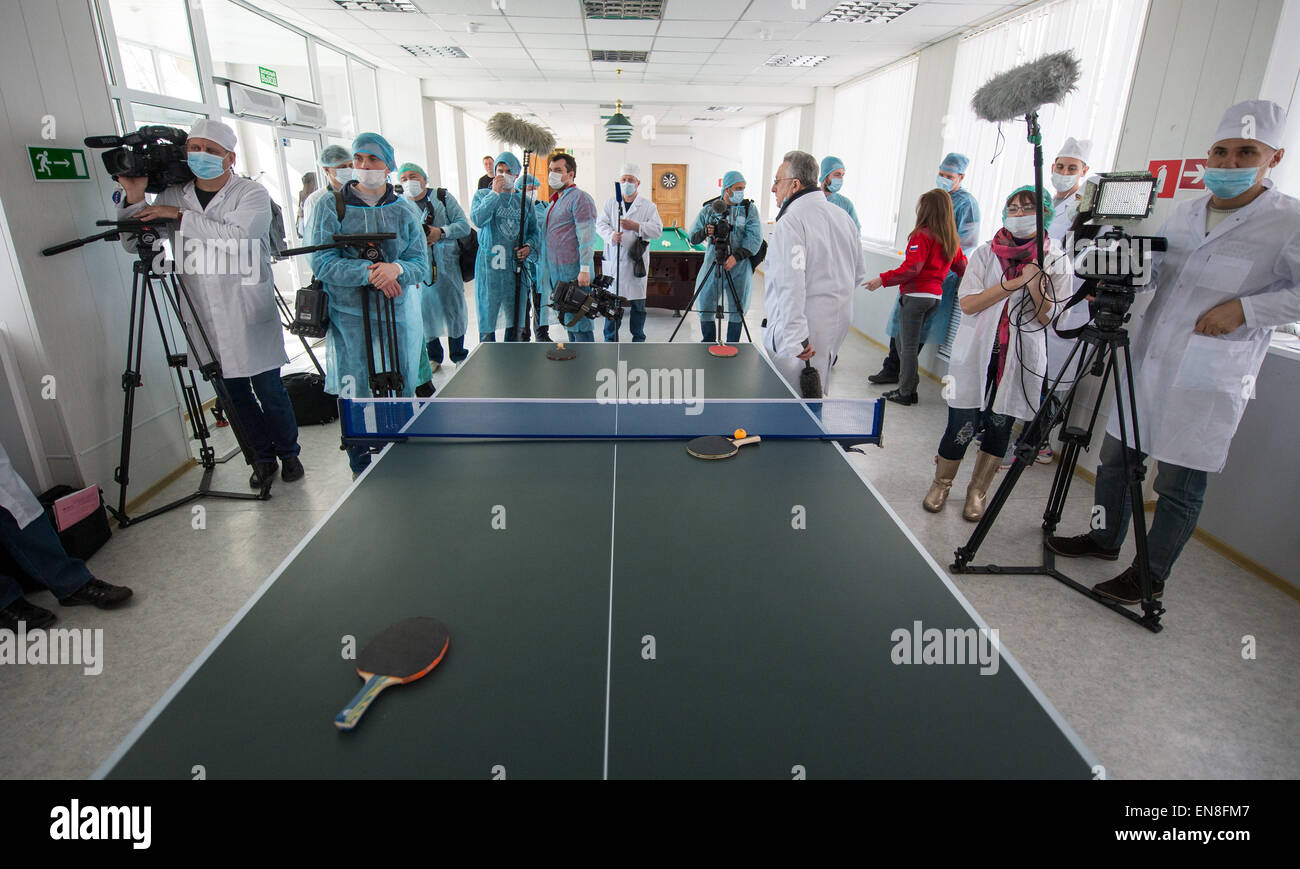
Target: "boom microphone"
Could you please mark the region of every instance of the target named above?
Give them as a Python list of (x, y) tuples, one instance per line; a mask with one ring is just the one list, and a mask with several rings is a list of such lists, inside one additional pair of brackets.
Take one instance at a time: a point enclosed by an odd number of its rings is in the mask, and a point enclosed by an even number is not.
[(994, 77), (976, 91), (971, 103), (977, 117), (988, 122), (1002, 122), (1025, 116), (1036, 111), (1046, 103), (1060, 104), (1069, 92), (1076, 89), (1076, 83), (1080, 75), (1078, 59), (1069, 50), (1046, 55)]
[(524, 120), (515, 115), (505, 112), (498, 112), (491, 117), (486, 126), (486, 131), (492, 138), (520, 147), (525, 151), (535, 154), (549, 154), (555, 146), (555, 139), (551, 132), (540, 126)]

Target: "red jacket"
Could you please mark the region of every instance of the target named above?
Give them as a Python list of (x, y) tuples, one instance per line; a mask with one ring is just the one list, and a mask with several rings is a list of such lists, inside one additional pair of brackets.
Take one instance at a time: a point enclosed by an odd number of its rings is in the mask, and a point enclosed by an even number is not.
[(883, 286), (900, 286), (900, 294), (925, 293), (942, 296), (942, 283), (950, 271), (954, 272), (960, 277), (964, 275), (967, 259), (959, 247), (951, 260), (945, 258), (942, 247), (927, 229), (922, 228), (913, 232), (908, 238), (905, 261), (897, 268), (880, 274)]

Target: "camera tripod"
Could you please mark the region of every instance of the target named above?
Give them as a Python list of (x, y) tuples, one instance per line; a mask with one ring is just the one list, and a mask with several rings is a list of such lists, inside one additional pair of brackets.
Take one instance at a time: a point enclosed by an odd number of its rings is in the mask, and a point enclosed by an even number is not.
[[(1139, 454), (1141, 442), (1138, 427), (1129, 337), (1125, 328), (1127, 304), (1111, 305), (1101, 301), (1097, 306), (1096, 322), (1083, 327), (1033, 420), (1025, 428), (1015, 446), (1015, 460), (965, 545), (957, 549), (950, 568), (954, 573), (1032, 575), (1047, 575), (1154, 632), (1162, 630), (1160, 616), (1166, 611), (1152, 596), (1146, 523), (1143, 512), (1143, 481), (1146, 473)], [(1075, 405), (1085, 372), (1094, 379), (1099, 400), (1107, 383), (1114, 385), (1124, 474), (1131, 501), (1132, 524), (1137, 552), (1135, 562), (1141, 594), (1141, 615), (1065, 575), (1055, 565), (1055, 555), (1047, 545), (1060, 520), (1081, 449), (1090, 444), (1101, 403), (1095, 400), (1090, 410), (1081, 404), (1077, 416)], [(1064, 445), (1043, 516), (1043, 562), (1031, 566), (969, 565), (1025, 469), (1034, 463), (1038, 452), (1049, 440), (1053, 427), (1064, 422), (1061, 435)], [(1064, 399), (1058, 402), (1053, 396), (1074, 361), (1074, 378)], [(1116, 292), (1132, 294), (1132, 289), (1100, 282), (1095, 289), (1101, 300)], [(1128, 425), (1131, 420), (1133, 449), (1128, 448)], [(1086, 425), (1077, 418), (1087, 413)], [(1124, 378), (1120, 377), (1121, 355)]]
[[(720, 288), (714, 309), (714, 316), (716, 324), (715, 342), (709, 351), (714, 355), (735, 355), (733, 347), (731, 352), (720, 349), (726, 347), (723, 328), (726, 319), (721, 289), (726, 289), (741, 317), (741, 325), (747, 341), (753, 342), (744, 317), (744, 309), (730, 273), (722, 264), (732, 255), (729, 239), (719, 237), (715, 235), (712, 242), (715, 247), (715, 258), (699, 282), (686, 310), (694, 310), (694, 305), (705, 287), (709, 285), (710, 278), (716, 273), (720, 275)], [(674, 329), (669, 339), (670, 344), (687, 319), (683, 316)]]
[[(176, 273), (159, 274), (153, 270), (153, 259), (159, 248), (162, 231), (175, 224), (174, 220), (98, 220), (95, 225), (111, 227), (108, 231), (41, 250), (43, 255), (52, 256), (99, 240), (116, 241), (126, 233), (136, 245), (137, 260), (133, 265), (133, 284), (128, 330), (127, 364), (121, 382), (125, 394), (119, 464), (113, 475), (119, 487), (118, 505), (106, 507), (123, 529), (203, 497), (243, 500), (265, 500), (270, 497), (271, 477), (264, 480), (258, 493), (217, 491), (209, 488), (217, 463), (193, 370), (186, 370), (187, 353), (174, 353), (169, 342), (158, 298), (160, 293), (180, 324), (189, 350), (196, 354), (199, 374), (214, 387), (218, 404), (229, 412), (225, 415), (248, 465), (254, 464), (244, 428), (223, 379), (221, 367), (184, 283)], [(129, 516), (126, 506), (132, 443), (135, 390), (142, 385), (141, 369), (147, 301), (152, 309), (167, 362), (174, 369), (191, 426), (192, 439), (200, 441), (199, 461), (204, 472), (196, 491), (142, 515)], [(192, 315), (187, 320), (185, 309)], [(190, 327), (197, 333), (198, 343)]]

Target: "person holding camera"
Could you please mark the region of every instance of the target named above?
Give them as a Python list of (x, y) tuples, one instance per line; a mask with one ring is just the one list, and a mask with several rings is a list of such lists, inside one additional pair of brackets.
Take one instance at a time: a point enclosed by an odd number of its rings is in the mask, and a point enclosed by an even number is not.
[[(706, 244), (704, 260), (696, 278), (698, 295), (696, 307), (700, 320), (702, 343), (713, 343), (717, 340), (715, 312), (720, 300), (728, 319), (726, 342), (736, 343), (740, 340), (744, 315), (748, 308), (753, 276), (751, 257), (757, 253), (762, 242), (762, 226), (758, 209), (745, 197), (746, 181), (740, 170), (730, 170), (723, 176), (721, 195), (705, 202), (690, 230), (691, 244)], [(732, 285), (739, 300), (731, 296)], [(720, 227), (727, 231), (715, 232)]]
[[(420, 301), (420, 284), (431, 276), (428, 246), (419, 209), (409, 200), (396, 194), (387, 177), (396, 167), (392, 146), (379, 134), (368, 132), (360, 134), (353, 143), (353, 179), (332, 197), (318, 201), (309, 218), (309, 245), (329, 245), (336, 235), (396, 234), (396, 238), (379, 242), (383, 262), (369, 263), (350, 248), (328, 247), (310, 254), (312, 270), (322, 282), (328, 298), (327, 358), (325, 392), (338, 395), (363, 396), (369, 389), (371, 368), (385, 363), (367, 355), (366, 332), (376, 329), (380, 300), (373, 295), (371, 321), (364, 320), (361, 293), (379, 293), (395, 302), (397, 352), (402, 380), (401, 396), (413, 396), (415, 387), (426, 383), (428, 363)], [(355, 477), (371, 463), (367, 446), (347, 446), (349, 463)]]
[(399, 167), (399, 181), (403, 187), (403, 193), (421, 212), (430, 258), (436, 270), (435, 280), (422, 286), (421, 303), (428, 357), (436, 370), (444, 359), (440, 338), (447, 337), (450, 362), (459, 365), (468, 355), (464, 343), (468, 314), (464, 296), (465, 290), (459, 263), (459, 239), (467, 237), (471, 230), (468, 220), (456, 199), (449, 191), (439, 188), (430, 196), (425, 171), (415, 163), (408, 162)]
[[(1050, 537), (1047, 545), (1058, 555), (1116, 560), (1129, 528), (1133, 506), (1123, 470), (1123, 448), (1129, 447), (1130, 462), (1144, 466), (1148, 457), (1158, 460), (1155, 513), (1146, 537), (1153, 597), (1160, 597), (1179, 554), (1196, 527), (1210, 473), (1221, 471), (1276, 326), (1300, 319), (1300, 201), (1275, 189), (1266, 174), (1282, 160), (1286, 114), (1279, 105), (1267, 100), (1246, 100), (1227, 109), (1210, 145), (1204, 178), (1207, 194), (1178, 204), (1157, 233), (1167, 239), (1167, 251), (1155, 254), (1151, 279), (1142, 289), (1155, 292), (1131, 340), (1139, 444), (1133, 442), (1133, 425), (1121, 445), (1116, 411), (1111, 412), (1096, 477), (1093, 531), (1074, 537)], [(1126, 605), (1141, 600), (1135, 564), (1093, 588), (1095, 592)]]
[[(526, 301), (518, 295), (526, 291), (522, 277), (516, 284), (516, 263), (524, 262), (541, 241), (534, 209), (526, 206), (523, 192), (517, 189), (516, 182), (521, 174), (521, 162), (513, 153), (503, 152), (497, 159), (495, 176), (489, 188), (477, 190), (471, 203), (470, 220), (479, 230), (479, 246), (475, 266), (475, 287), (480, 342), (496, 341), (496, 330), (504, 328), (506, 341), (521, 341), (527, 308)], [(522, 210), (523, 232), (520, 232)]]
[[(552, 193), (543, 228), (544, 246), (539, 271), (539, 287), (544, 298), (549, 299), (558, 284), (575, 280), (580, 287), (590, 288), (594, 274), (594, 246), (597, 209), (591, 196), (576, 186), (576, 160), (568, 153), (555, 153), (548, 162), (548, 182)], [(590, 318), (580, 317), (573, 326), (565, 326), (570, 342), (594, 342), (594, 329)]]
[(800, 377), (807, 361), (818, 371), (824, 389), (828, 389), (832, 362), (850, 327), (853, 289), (866, 281), (865, 268), (858, 231), (844, 210), (828, 202), (818, 186), (818, 163), (812, 155), (798, 150), (785, 153), (771, 189), (780, 204), (770, 244), (765, 285), (767, 315), (761, 346), (785, 380), (800, 394)]
[[(118, 177), (124, 192), (117, 219), (164, 219), (177, 221), (169, 231), (174, 257), (180, 260), (193, 245), (204, 245), (203, 273), (182, 276), (194, 308), (191, 312), (210, 342), (225, 383), (248, 438), (255, 463), (249, 486), (261, 489), (278, 471), (287, 483), (304, 477), (296, 419), (280, 375), (280, 367), (287, 362), (266, 240), (271, 220), (271, 201), (267, 190), (256, 182), (233, 174), (237, 136), (229, 126), (216, 120), (200, 119), (193, 124), (185, 144), (188, 164), (195, 180), (166, 188), (151, 204), (145, 203), (146, 178)], [(207, 363), (205, 347), (190, 346), (191, 362)], [(134, 252), (136, 242), (125, 238), (123, 246)], [(254, 274), (243, 274), (248, 261), (254, 263)], [(243, 247), (243, 256), (232, 247)]]
[[(661, 237), (663, 226), (657, 207), (653, 201), (638, 195), (640, 169), (635, 163), (622, 166), (618, 182), (622, 199), (621, 207), (617, 196), (610, 196), (597, 221), (596, 227), (604, 242), (605, 256), (603, 270), (617, 279), (612, 292), (629, 300), (628, 311), (629, 328), (634, 342), (645, 342), (646, 298), (649, 257), (648, 241)], [(603, 335), (606, 341), (618, 341), (619, 319), (606, 319)]]
[(1015, 189), (1005, 200), (1002, 229), (971, 255), (958, 291), (962, 316), (949, 361), (951, 384), (947, 425), (937, 449), (935, 477), (922, 503), (927, 512), (940, 512), (968, 448), (982, 429), (980, 448), (967, 492), (963, 518), (976, 522), (984, 513), (988, 489), (1005, 455), (1014, 419), (1030, 420), (1037, 413), (1047, 366), (1046, 329), (1059, 304), (1070, 296), (1072, 270), (1069, 257), (1047, 238), (1043, 239), (1044, 269), (1035, 264), (1038, 214), (1045, 229), (1054, 217), (1049, 195), (1028, 185)]

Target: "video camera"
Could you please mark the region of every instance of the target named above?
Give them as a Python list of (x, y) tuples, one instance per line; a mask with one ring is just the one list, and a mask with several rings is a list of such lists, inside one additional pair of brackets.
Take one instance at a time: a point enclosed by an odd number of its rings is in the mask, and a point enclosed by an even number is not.
[(729, 252), (731, 235), (733, 228), (727, 218), (727, 205), (720, 196), (709, 203), (716, 216), (714, 220), (709, 221), (709, 225), (713, 226), (713, 234), (708, 240), (721, 249), (725, 249)]
[(583, 288), (574, 280), (557, 283), (552, 294), (551, 305), (561, 316), (561, 320), (567, 325), (575, 324), (584, 316), (593, 320), (600, 316), (615, 320), (619, 319), (628, 300), (609, 291), (614, 279), (609, 274), (593, 278), (590, 288)]
[(100, 156), (107, 171), (113, 177), (144, 177), (148, 179), (146, 192), (156, 194), (173, 185), (185, 183), (194, 177), (188, 165), (185, 144), (188, 135), (181, 129), (158, 125), (148, 125), (124, 136), (110, 135), (85, 137), (84, 144), (92, 148), (110, 148)]

